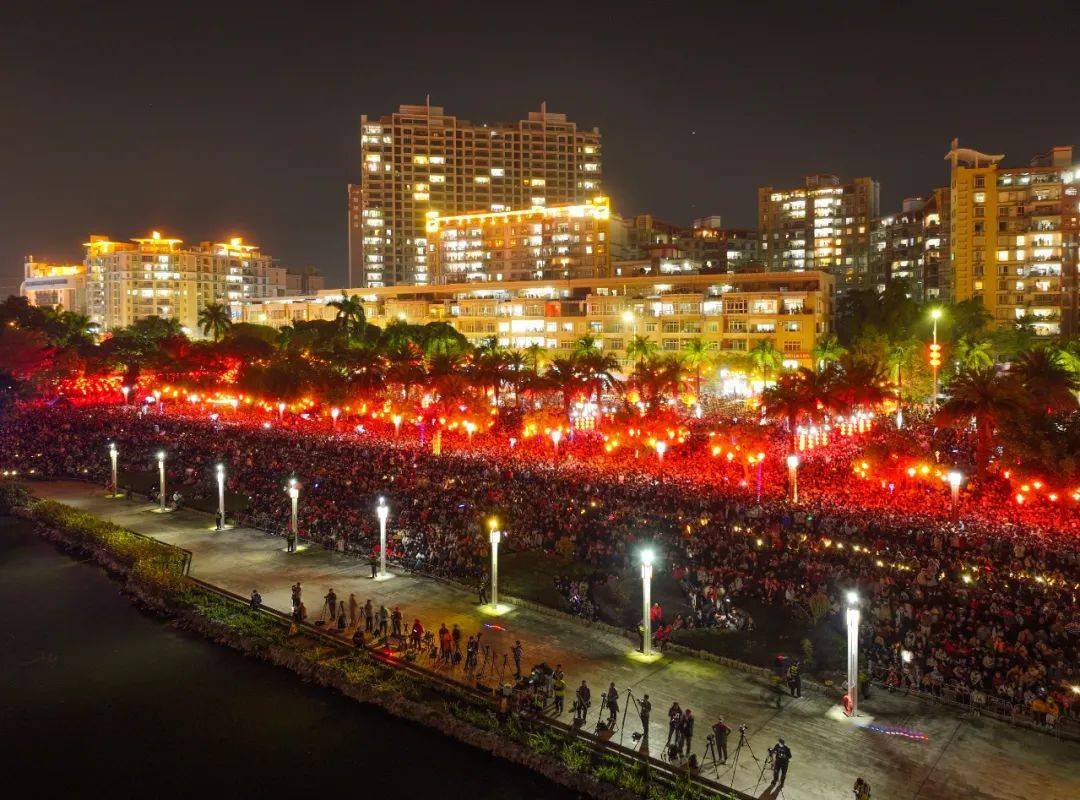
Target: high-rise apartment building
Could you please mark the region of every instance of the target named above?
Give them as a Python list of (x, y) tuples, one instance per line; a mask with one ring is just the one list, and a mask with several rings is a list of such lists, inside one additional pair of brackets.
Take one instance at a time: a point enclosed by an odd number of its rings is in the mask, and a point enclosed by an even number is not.
[(715, 215), (694, 220), (691, 229), (681, 233), (677, 240), (679, 246), (699, 270), (716, 273), (735, 273), (747, 271), (760, 270), (760, 241), (757, 230), (723, 228), (721, 216)]
[(948, 292), (942, 281), (948, 257), (948, 189), (937, 189), (928, 197), (905, 198), (900, 212), (883, 217), (876, 221), (872, 231), (871, 286), (882, 292), (892, 281), (904, 281), (911, 295), (920, 301), (948, 299)]
[(239, 302), (253, 298), (282, 297), (288, 294), (287, 269), (275, 265), (274, 259), (237, 237), (223, 243), (203, 242), (196, 246), (184, 246), (182, 239), (166, 237), (155, 231), (149, 237), (133, 239), (129, 242), (115, 241), (106, 236), (92, 235), (85, 245), (85, 265), (87, 280), (87, 314), (104, 329), (122, 327), (148, 316), (175, 318), (193, 335), (198, 335), (198, 312), (209, 303), (232, 304), (234, 317), (239, 317)]
[(1027, 321), (1039, 336), (1077, 335), (1077, 250), (1080, 227), (1077, 196), (1080, 189), (1080, 166), (1073, 164), (1072, 147), (1057, 147), (1032, 159), (1027, 167), (1001, 167), (1002, 155), (987, 155), (958, 145), (956, 140), (947, 156), (951, 163), (950, 272), (953, 301), (973, 299), (981, 303), (1000, 327)]
[(845, 185), (834, 175), (812, 175), (806, 177), (804, 186), (790, 189), (760, 188), (758, 192), (758, 216), (762, 258), (767, 269), (773, 271), (821, 270), (835, 275), (840, 290), (870, 286), (872, 281), (870, 273), (871, 233), (874, 220), (880, 216), (880, 188), (878, 182), (868, 177), (858, 178)]
[(597, 278), (609, 277), (611, 273), (611, 253), (609, 242), (611, 215), (608, 198), (599, 196), (587, 203), (551, 205), (508, 211), (491, 211), (443, 216), (432, 210), (426, 222), (426, 235), (431, 245), (432, 283), (448, 283)]
[(556, 204), (580, 204), (601, 193), (601, 149), (599, 129), (581, 130), (563, 114), (549, 113), (544, 108), (515, 123), (475, 124), (445, 113), (442, 107), (427, 105), (403, 105), (393, 114), (376, 119), (361, 116), (361, 179), (349, 191), (350, 277), (351, 286), (379, 287), (400, 284), (426, 284), (432, 281), (426, 224), (429, 214), (450, 215), (482, 211), (507, 211)]

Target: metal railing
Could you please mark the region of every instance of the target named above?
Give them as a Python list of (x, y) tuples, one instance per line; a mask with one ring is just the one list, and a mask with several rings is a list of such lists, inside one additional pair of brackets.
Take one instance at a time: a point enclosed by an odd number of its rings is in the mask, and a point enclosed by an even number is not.
[[(671, 786), (688, 781), (700, 789), (735, 800), (755, 800), (752, 796), (699, 774), (707, 768), (703, 764), (697, 774), (690, 774), (666, 761), (643, 754), (619, 743), (593, 734), (582, 726), (568, 724), (545, 714), (521, 716), (522, 721), (530, 721), (588, 745), (599, 754), (607, 753), (618, 756), (631, 764), (643, 764), (650, 779)], [(361, 646), (354, 644), (350, 640), (307, 622), (297, 622), (291, 615), (260, 604), (256, 612), (270, 617), (283, 626), (290, 627), (294, 625), (306, 635), (316, 638), (344, 654), (362, 652), (387, 667), (408, 673), (426, 682), (444, 687), (465, 696), (471, 701), (494, 713), (497, 709), (497, 700), (494, 692), (484, 692), (469, 684), (428, 669), (413, 662), (387, 655), (386, 648), (376, 645), (377, 639)], [(249, 608), (250, 600), (222, 588), (193, 577), (188, 576), (187, 580), (204, 590)]]
[(921, 699), (949, 705), (964, 710), (973, 715), (986, 715), (1006, 723), (1027, 728), (1068, 740), (1080, 741), (1080, 719), (1073, 716), (1060, 715), (1055, 718), (1051, 715), (1036, 713), (1028, 703), (1011, 701), (957, 684), (940, 683), (931, 691), (902, 682), (898, 684), (889, 684), (889, 668), (875, 665), (870, 668), (870, 680), (876, 686), (887, 691), (901, 693)]

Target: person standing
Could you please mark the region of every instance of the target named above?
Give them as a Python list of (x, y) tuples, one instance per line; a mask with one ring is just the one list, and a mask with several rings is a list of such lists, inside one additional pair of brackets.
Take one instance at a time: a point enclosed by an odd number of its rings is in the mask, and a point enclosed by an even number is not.
[(295, 613), (296, 609), (300, 606), (302, 590), (301, 584), (298, 580), (291, 588), (292, 607)]
[(488, 602), (487, 579), (485, 576), (482, 576), (479, 581), (477, 589), (478, 595), (478, 601), (480, 605), (486, 605)]
[(337, 604), (337, 598), (332, 586), (324, 597), (325, 606), (323, 611), (329, 613), (330, 621), (332, 622), (336, 620)]
[(793, 661), (788, 667), (787, 681), (791, 697), (801, 697), (801, 676), (800, 665), (798, 661)]
[(858, 777), (855, 782), (853, 789), (855, 800), (871, 800), (871, 791), (869, 783), (861, 777)]
[(553, 692), (555, 712), (557, 717), (563, 713), (565, 697), (565, 690), (566, 684), (564, 678), (558, 673), (553, 673)]
[(515, 666), (515, 678), (520, 680), (522, 676), (521, 667), (521, 662), (523, 654), (523, 649), (520, 640), (515, 640), (515, 643), (511, 650)]
[(251, 593), (250, 600), (250, 606), (252, 610), (257, 610), (262, 604), (262, 599), (260, 593), (254, 588)]
[(348, 602), (349, 614), (349, 622), (351, 627), (357, 627), (359, 614), (359, 605), (354, 593), (350, 593)]
[(372, 602), (370, 598), (368, 598), (363, 608), (363, 612), (365, 629), (366, 633), (374, 633), (374, 611)]
[(779, 786), (783, 786), (785, 781), (789, 763), (792, 757), (792, 753), (789, 747), (785, 743), (784, 738), (779, 738), (777, 744), (768, 751), (773, 756), (773, 778), (772, 785), (776, 785), (779, 781)]
[(401, 637), (401, 630), (402, 616), (399, 605), (395, 607), (391, 615), (392, 634), (396, 637)]
[(668, 712), (669, 724), (669, 732), (665, 746), (666, 747), (672, 744), (673, 738), (677, 747), (679, 739), (679, 733), (682, 720), (682, 712), (681, 708), (677, 702), (674, 701)]
[(389, 632), (389, 620), (390, 614), (386, 606), (381, 604), (378, 612), (379, 634), (382, 638), (388, 636)]
[(591, 692), (584, 679), (576, 691), (575, 721), (580, 722), (584, 722), (586, 718), (588, 710), (591, 704)]
[(638, 707), (639, 716), (642, 726), (642, 731), (643, 743), (648, 741), (651, 710), (652, 706), (648, 694), (644, 694), (641, 702)]
[(608, 712), (608, 727), (613, 729), (617, 719), (618, 711), (619, 694), (613, 681), (611, 682), (605, 696), (605, 701)]
[(687, 708), (683, 714), (680, 726), (681, 738), (680, 747), (688, 756), (691, 752), (695, 721), (691, 709)]
[(286, 533), (287, 545), (287, 553), (296, 553), (296, 546), (297, 542), (296, 535), (290, 528)]
[(716, 745), (716, 756), (720, 763), (726, 763), (728, 757), (727, 746), (728, 737), (730, 733), (730, 728), (724, 721), (723, 717), (719, 717), (718, 720), (712, 727)]

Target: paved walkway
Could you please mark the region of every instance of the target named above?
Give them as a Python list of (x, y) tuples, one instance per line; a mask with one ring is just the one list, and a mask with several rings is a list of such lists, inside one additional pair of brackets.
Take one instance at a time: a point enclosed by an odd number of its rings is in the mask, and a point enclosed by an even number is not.
[[(323, 596), (330, 587), (346, 602), (351, 591), (359, 600), (401, 607), (407, 625), (418, 616), (428, 629), (458, 623), (466, 636), (493, 621), (506, 629), (484, 628), (484, 641), (500, 652), (508, 652), (516, 637), (523, 641), (525, 668), (542, 661), (562, 664), (568, 677), (568, 710), (573, 689), (584, 678), (594, 692), (590, 726), (595, 722), (600, 694), (613, 679), (623, 697), (628, 686), (638, 697), (648, 692), (653, 706), (651, 738), (655, 755), (667, 736), (666, 711), (672, 700), (692, 709), (697, 721), (693, 749), (701, 756), (709, 727), (721, 713), (732, 728), (747, 723), (749, 744), (760, 759), (780, 735), (794, 752), (783, 797), (789, 800), (837, 800), (849, 798), (856, 775), (870, 781), (875, 800), (898, 798), (1032, 798), (1036, 800), (1074, 800), (1080, 796), (1080, 746), (983, 718), (970, 719), (946, 707), (879, 691), (861, 705), (858, 723), (845, 718), (830, 699), (811, 691), (776, 708), (772, 687), (745, 673), (691, 657), (670, 656), (649, 665), (629, 657), (629, 640), (531, 609), (514, 609), (496, 619), (478, 611), (475, 595), (431, 579), (402, 574), (386, 581), (371, 581), (369, 568), (351, 557), (314, 548), (288, 555), (282, 539), (245, 527), (216, 533), (210, 516), (186, 510), (161, 515), (148, 503), (108, 499), (104, 492), (81, 482), (53, 482), (33, 485), (36, 494), (60, 501), (193, 552), (192, 576), (245, 596), (257, 587), (268, 606), (287, 611), (290, 605), (289, 585), (300, 579), (310, 618), (316, 618)], [(776, 797), (766, 790), (771, 775), (759, 782), (760, 765), (744, 751), (736, 770), (720, 767), (720, 781), (763, 798)], [(881, 727), (925, 733), (927, 740), (885, 733)], [(630, 744), (630, 732), (641, 729), (631, 710), (624, 743)]]

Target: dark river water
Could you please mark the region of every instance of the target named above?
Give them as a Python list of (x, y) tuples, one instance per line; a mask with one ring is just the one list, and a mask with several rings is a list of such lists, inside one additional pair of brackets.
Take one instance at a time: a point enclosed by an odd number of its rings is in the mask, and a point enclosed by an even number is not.
[(292, 675), (171, 628), (135, 609), (102, 571), (59, 552), (14, 520), (0, 518), (0, 747), (0, 775), (6, 788), (28, 796), (263, 797), (289, 796), (302, 800), (343, 800), (347, 797), (402, 798), (548, 798), (568, 800), (574, 795), (532, 773), (419, 727), (305, 684)]

